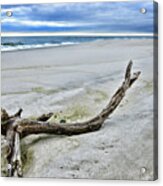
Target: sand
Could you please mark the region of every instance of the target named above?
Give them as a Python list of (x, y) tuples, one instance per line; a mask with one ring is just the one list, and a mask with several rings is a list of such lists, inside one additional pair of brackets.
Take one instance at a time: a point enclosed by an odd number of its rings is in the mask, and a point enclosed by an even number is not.
[[(72, 137), (49, 135), (31, 136), (23, 140), (22, 145), (27, 156), (24, 161), (24, 177), (46, 177), (69, 178), (116, 179), (143, 180), (154, 180), (153, 151), (153, 53), (152, 40), (148, 39), (132, 40), (125, 40), (111, 40), (99, 41), (72, 46), (58, 47), (52, 48), (7, 52), (2, 52), (2, 105), (9, 113), (13, 113), (20, 107), (24, 109), (23, 117), (36, 117), (43, 113), (53, 112), (58, 114), (58, 120), (64, 118), (68, 121), (85, 120), (95, 115), (105, 106), (111, 96), (121, 83), (123, 79), (125, 69), (130, 59), (132, 59), (134, 64), (133, 68), (142, 72), (141, 77), (127, 93), (125, 98), (120, 106), (99, 131)], [(146, 173), (142, 172), (142, 167), (146, 167)]]

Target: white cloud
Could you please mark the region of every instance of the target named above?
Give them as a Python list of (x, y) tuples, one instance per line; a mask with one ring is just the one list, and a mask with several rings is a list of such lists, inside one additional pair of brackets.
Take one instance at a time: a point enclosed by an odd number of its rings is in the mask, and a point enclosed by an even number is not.
[(11, 18), (6, 18), (1, 21), (3, 25), (3, 23), (5, 23), (14, 25), (14, 24), (18, 26), (20, 25), (23, 26), (27, 26), (38, 27), (42, 26), (51, 27), (66, 27), (81, 26), (86, 26), (92, 24), (90, 23), (78, 23), (72, 22), (56, 21), (37, 21), (27, 20), (23, 20)]

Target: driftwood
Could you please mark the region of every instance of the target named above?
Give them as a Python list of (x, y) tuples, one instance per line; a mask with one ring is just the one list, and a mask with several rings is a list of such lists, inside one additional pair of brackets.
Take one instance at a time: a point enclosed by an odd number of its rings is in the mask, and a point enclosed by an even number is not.
[(21, 114), (23, 110), (21, 109), (15, 114), (11, 116), (3, 109), (1, 109), (1, 122), (2, 120), (1, 129), (1, 134), (5, 136), (8, 143), (8, 151), (7, 155), (8, 167), (8, 177), (16, 176), (20, 177), (23, 175), (22, 170), (21, 153), (20, 144), (20, 140), (25, 137), (31, 134), (37, 134), (44, 133), (60, 135), (76, 135), (84, 133), (92, 132), (100, 129), (105, 120), (110, 116), (120, 103), (125, 95), (128, 88), (130, 88), (133, 83), (139, 78), (140, 72), (137, 72), (131, 75), (132, 61), (130, 61), (127, 67), (124, 80), (121, 85), (112, 97), (110, 101), (102, 111), (98, 115), (91, 119), (87, 121), (78, 123), (69, 123), (65, 124), (55, 123), (51, 123), (47, 122), (49, 118), (53, 115), (53, 113), (45, 114), (39, 117), (35, 120), (25, 119), (21, 119)]

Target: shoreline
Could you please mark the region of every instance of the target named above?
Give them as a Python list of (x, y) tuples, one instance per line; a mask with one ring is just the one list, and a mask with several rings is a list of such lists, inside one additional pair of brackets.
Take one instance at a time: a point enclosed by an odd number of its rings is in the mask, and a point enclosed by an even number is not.
[[(72, 46), (81, 45), (86, 44), (84, 45), (91, 43), (95, 43), (100, 41), (103, 42), (101, 41), (114, 40), (152, 40), (150, 39), (155, 40), (156, 40), (159, 38), (155, 36), (143, 36), (137, 37), (139, 36), (133, 37), (134, 36), (130, 37), (131, 36), (127, 37), (123, 37), (119, 36), (120, 37), (111, 37), (104, 39), (99, 39), (91, 41), (88, 41), (71, 44), (65, 44), (59, 43), (61, 44), (53, 43), (47, 43), (48, 44), (53, 44), (57, 46), (44, 46), (43, 45), (47, 44), (45, 43), (46, 44), (42, 44), (42, 47), (35, 47), (20, 49), (15, 49), (14, 50), (14, 46), (13, 49), (6, 51), (1, 50), (2, 53), (9, 52), (25, 51), (39, 49), (47, 49), (45, 48), (49, 49), (52, 48), (65, 47)], [(26, 46), (26, 44), (22, 44), (24, 45), (19, 45), (22, 46)], [(39, 44), (34, 44), (34, 46), (36, 46)], [(11, 47), (13, 46), (7, 45), (10, 47)], [(18, 44), (17, 46), (19, 46)], [(15, 47), (16, 48), (16, 45)]]

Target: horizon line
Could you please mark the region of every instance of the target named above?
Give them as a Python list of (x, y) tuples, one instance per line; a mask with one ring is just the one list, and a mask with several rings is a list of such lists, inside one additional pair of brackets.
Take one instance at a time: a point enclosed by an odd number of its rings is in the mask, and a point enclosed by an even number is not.
[(70, 32), (67, 33), (63, 32), (62, 33), (58, 32), (39, 32), (41, 33), (35, 32), (30, 33), (28, 32), (21, 33), (19, 32), (12, 32), (8, 33), (6, 32), (2, 32), (1, 35), (1, 37), (6, 37), (23, 36), (158, 36), (158, 34), (150, 33), (90, 33)]

